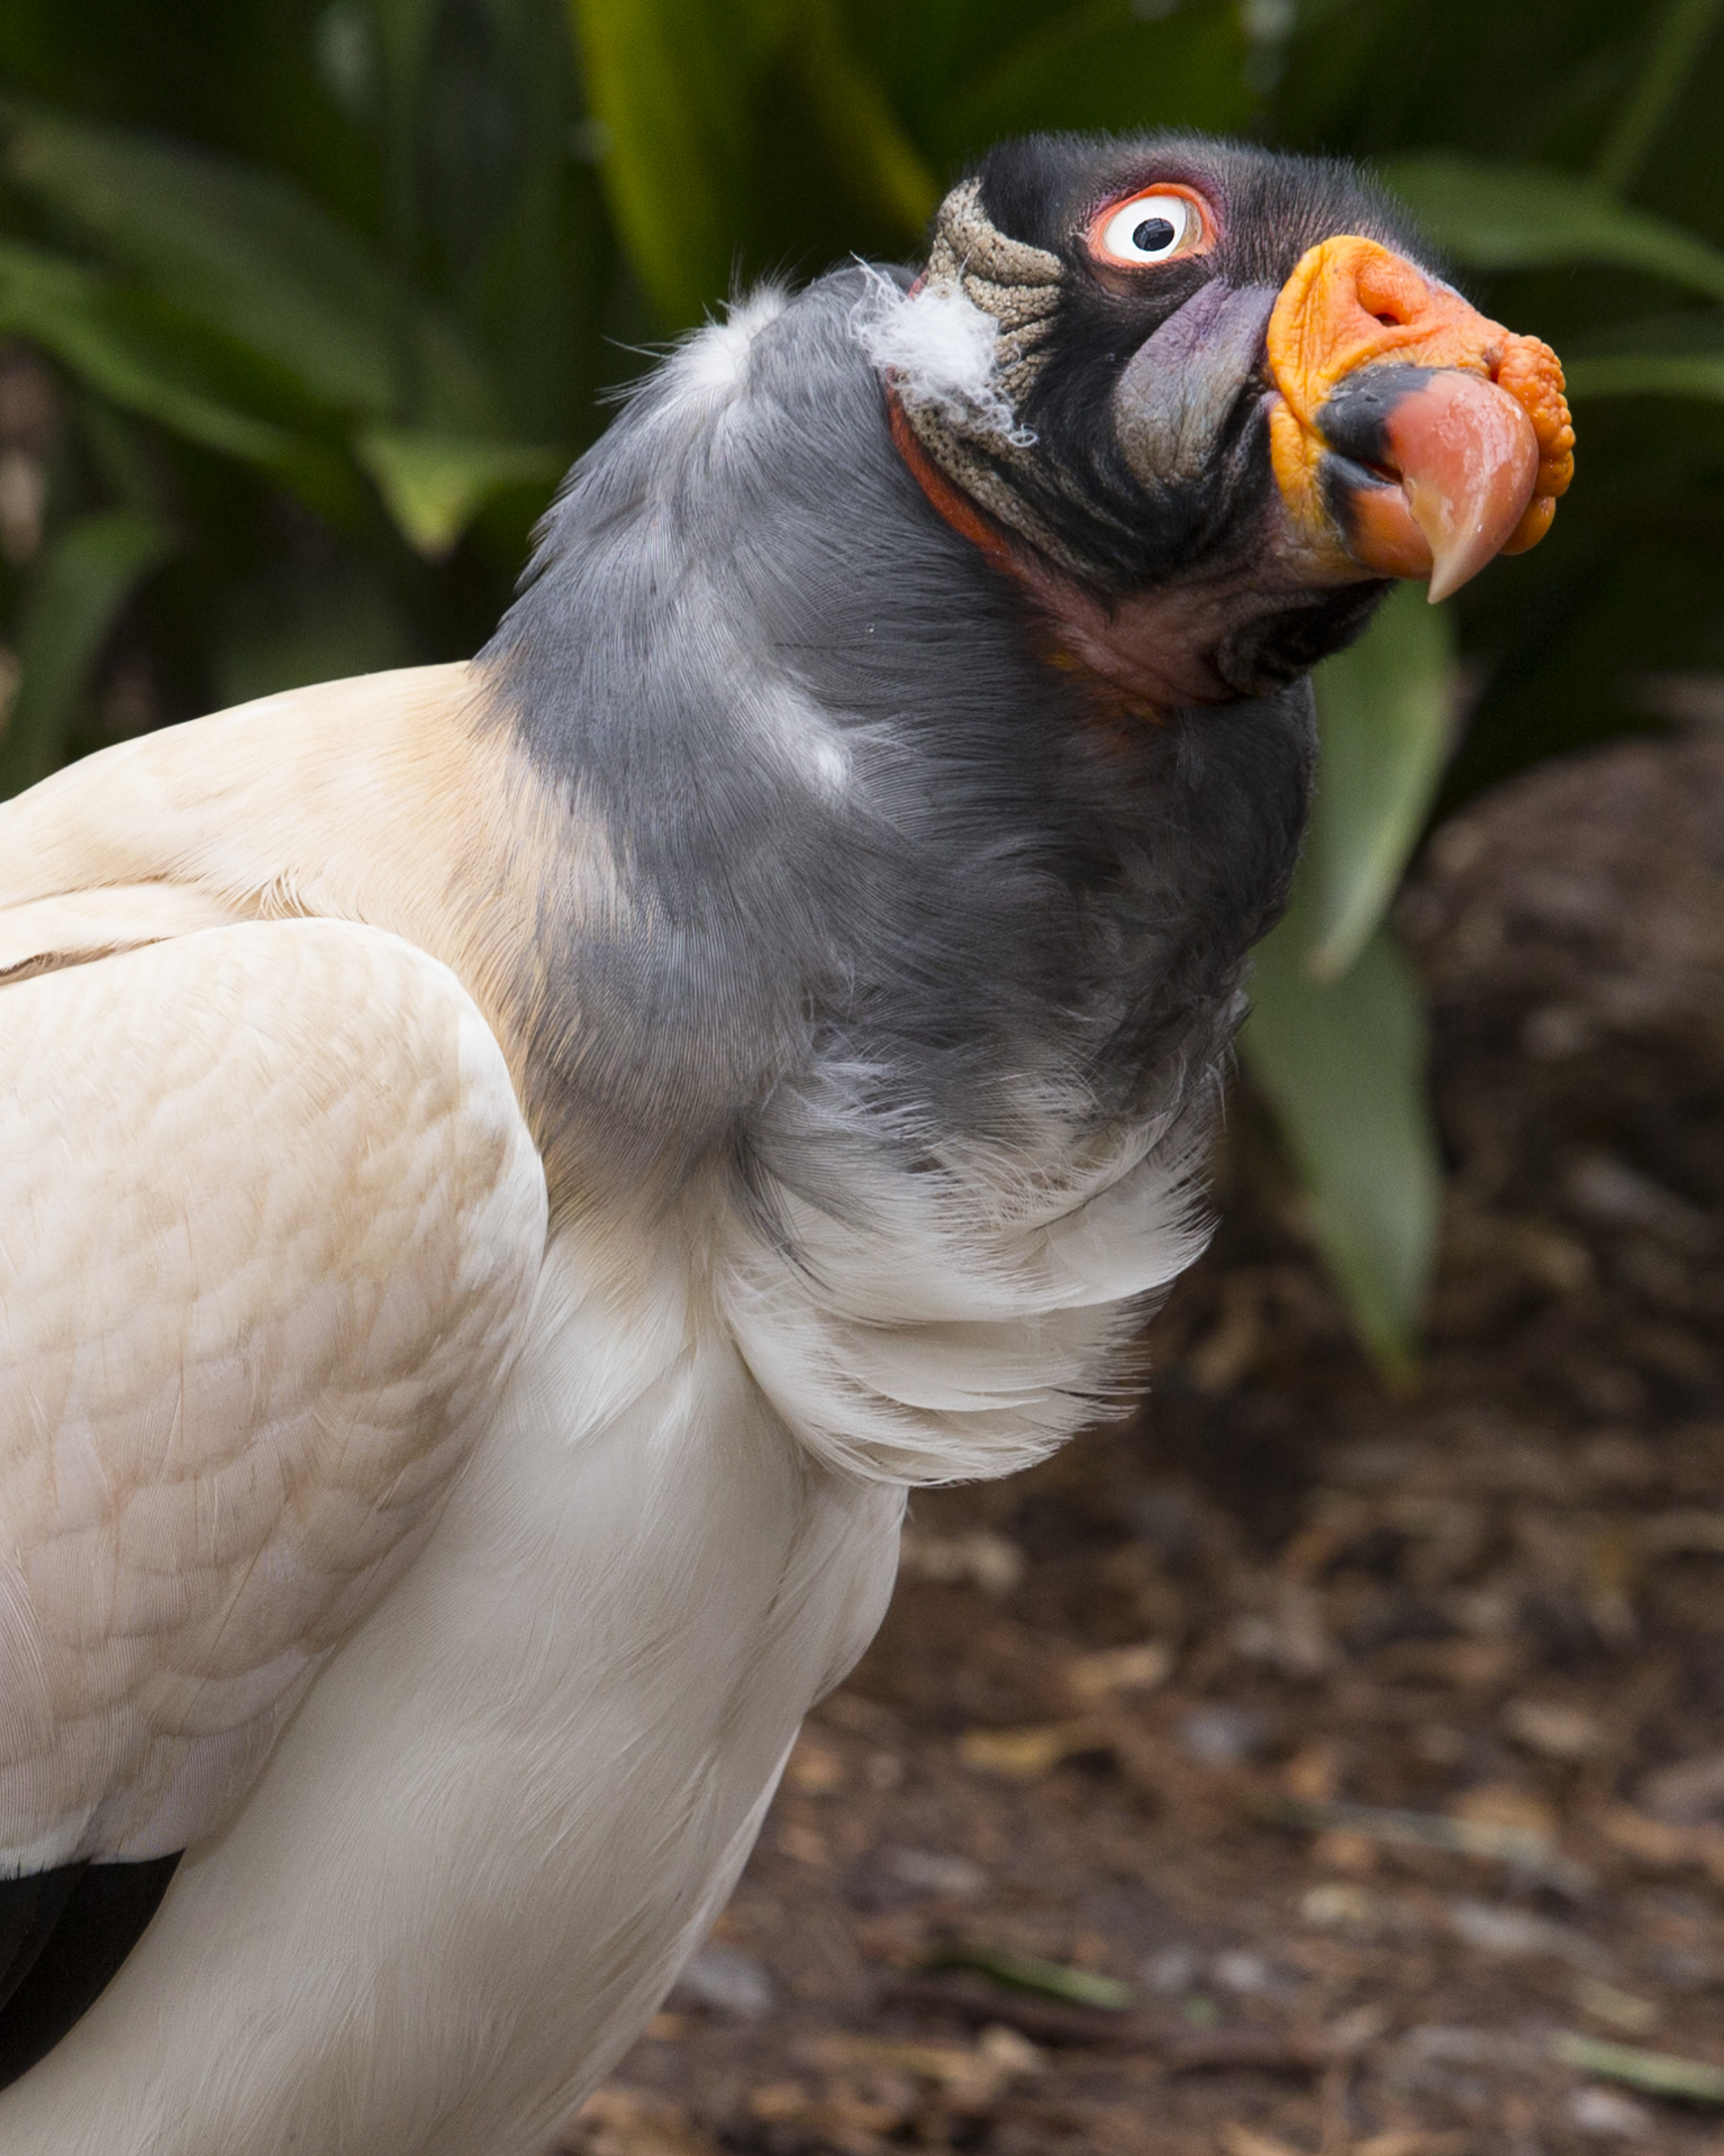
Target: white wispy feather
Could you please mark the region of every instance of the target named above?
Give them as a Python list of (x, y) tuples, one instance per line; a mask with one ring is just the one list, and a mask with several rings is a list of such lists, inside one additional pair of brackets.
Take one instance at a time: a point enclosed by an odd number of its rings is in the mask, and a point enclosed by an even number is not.
[(930, 284), (909, 295), (878, 270), (867, 268), (867, 294), (856, 310), (856, 332), (874, 365), (890, 375), (901, 399), (910, 410), (931, 410), (969, 433), (992, 433), (1023, 447), (1034, 442), (1033, 434), (1020, 427), (996, 374), (999, 323), (951, 285)]

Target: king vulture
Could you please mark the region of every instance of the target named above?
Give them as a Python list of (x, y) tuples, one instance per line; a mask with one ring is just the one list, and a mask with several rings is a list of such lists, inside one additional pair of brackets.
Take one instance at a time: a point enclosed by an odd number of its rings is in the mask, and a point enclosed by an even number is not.
[(477, 658), (284, 693), (94, 754), (0, 808), (0, 2156), (532, 2156), (639, 2030), (731, 1890), (804, 1711), (857, 1661), (889, 1598), (907, 1489), (1019, 1469), (1121, 1396), (1132, 1328), (1202, 1241), (1195, 1182), (1250, 948), (1284, 907), (1312, 780), (1311, 664), (1358, 632), (1391, 578), (1430, 578), (1434, 598), (1543, 534), (1573, 461), (1555, 355), (1469, 307), (1401, 213), (1351, 170), (1184, 136), (1028, 138), (993, 151), (946, 199), (919, 270), (847, 266), (796, 291), (762, 289), (682, 345), (646, 380), (546, 516), (520, 597)]

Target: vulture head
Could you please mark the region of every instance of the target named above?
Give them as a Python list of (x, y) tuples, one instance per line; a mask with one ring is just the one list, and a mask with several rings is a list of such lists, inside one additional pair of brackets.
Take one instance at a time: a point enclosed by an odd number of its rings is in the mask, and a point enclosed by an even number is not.
[(945, 198), (923, 261), (891, 270), (850, 263), (792, 292), (769, 286), (693, 336), (642, 383), (548, 516), (528, 584), (481, 663), (535, 763), (600, 830), (619, 894), (601, 935), (584, 919), (579, 992), (546, 997), (547, 1062), (567, 1096), (610, 1104), (633, 1125), (609, 1151), (632, 1173), (673, 1129), (686, 1162), (720, 1146), (801, 1188), (821, 1188), (853, 1096), (889, 1106), (868, 1127), (932, 1158), (1057, 1125), (1056, 1146), (1203, 1093), (1240, 1013), (1247, 954), (1285, 908), (1307, 808), (1315, 743), (1308, 669), (1359, 631), (1393, 578), (1429, 578), (1434, 597), (1543, 534), (1573, 461), (1560, 368), (1548, 347), (1485, 319), (1452, 287), (1406, 216), (1353, 168), (1185, 135), (1033, 137), (996, 147)]
[(1406, 216), (1351, 168), (1176, 134), (1121, 141), (1043, 135), (995, 148), (941, 206), (926, 267), (873, 331), (899, 445), (941, 514), (1029, 583), (1064, 652), (1134, 701), (1160, 707), (1261, 693), (1298, 676), (1360, 627), (1389, 578), (1430, 578), (1432, 600), (1447, 597), (1498, 553), (1524, 550), (1541, 538), (1572, 472), (1572, 434), (1555, 354), (1477, 313), (1451, 285)]

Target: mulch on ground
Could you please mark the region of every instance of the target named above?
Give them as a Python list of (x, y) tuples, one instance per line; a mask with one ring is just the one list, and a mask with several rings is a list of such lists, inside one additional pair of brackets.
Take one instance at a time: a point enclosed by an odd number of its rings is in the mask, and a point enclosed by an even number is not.
[(1402, 928), (1431, 988), (1438, 1106), (1453, 1172), (1429, 1358), (1417, 1390), (1394, 1394), (1364, 1364), (1295, 1225), (1249, 1102), (1231, 1117), (1218, 1239), (1151, 1328), (1153, 1395), (1143, 1411), (1013, 1482), (918, 1498), (898, 1596), (876, 1647), (808, 1723), (756, 1856), (712, 1942), (565, 2143), (588, 2156), (969, 2149), (988, 2156), (1547, 2156), (1614, 2148), (1724, 2155), (1724, 745), (1636, 743), (1529, 775), (1444, 828), (1402, 907)]

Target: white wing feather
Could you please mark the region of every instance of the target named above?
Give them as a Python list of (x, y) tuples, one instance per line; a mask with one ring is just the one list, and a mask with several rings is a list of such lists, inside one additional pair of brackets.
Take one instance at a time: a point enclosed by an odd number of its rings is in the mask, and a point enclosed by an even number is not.
[[(452, 972), (397, 937), (346, 923), (300, 920), (212, 928), (0, 986), (0, 1875), (89, 1856), (144, 1858), (178, 1849), (217, 1826), (244, 1794), (321, 1660), (417, 1554), (492, 1406), (515, 1348), (545, 1244), (545, 1180), (496, 1041)], [(88, 942), (88, 923), (69, 917), (67, 943)]]

